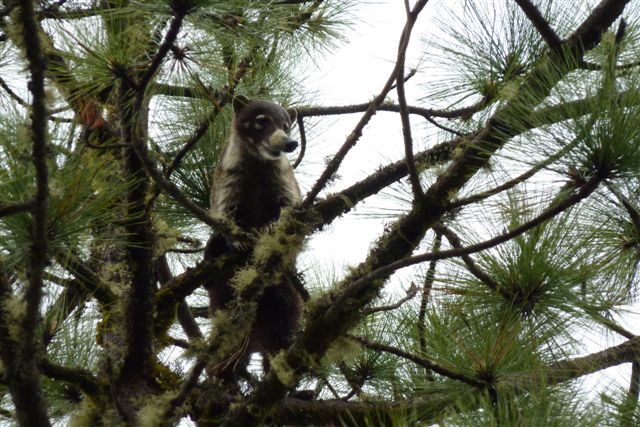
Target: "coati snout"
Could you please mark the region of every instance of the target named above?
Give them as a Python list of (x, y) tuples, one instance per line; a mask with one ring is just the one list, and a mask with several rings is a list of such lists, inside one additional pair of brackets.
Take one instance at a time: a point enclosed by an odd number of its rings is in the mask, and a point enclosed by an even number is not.
[(279, 105), (269, 101), (259, 100), (251, 100), (243, 96), (236, 96), (233, 101), (233, 107), (235, 118), (235, 131), (238, 137), (249, 142), (248, 147), (252, 154), (265, 160), (276, 160), (284, 153), (292, 152), (298, 147), (298, 142), (289, 137), (289, 132), (297, 114), (295, 109), (286, 110)]

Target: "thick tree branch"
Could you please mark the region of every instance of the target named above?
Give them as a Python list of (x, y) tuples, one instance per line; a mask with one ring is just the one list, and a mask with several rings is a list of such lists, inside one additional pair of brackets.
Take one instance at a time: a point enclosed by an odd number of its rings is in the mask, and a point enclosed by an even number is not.
[(624, 9), (630, 0), (602, 0), (593, 10), (587, 19), (570, 35), (566, 41), (568, 44), (580, 49), (589, 50), (596, 46), (600, 41), (602, 33), (607, 30), (622, 13)]
[(45, 359), (40, 362), (40, 366), (44, 375), (52, 379), (60, 380), (78, 387), (86, 394), (93, 398), (97, 398), (105, 392), (104, 387), (99, 378), (95, 377), (91, 372), (80, 368), (72, 368), (55, 364), (50, 361)]
[[(32, 0), (22, 0), (12, 5), (18, 10), (17, 18), (24, 32), (17, 37), (24, 37), (21, 44), (27, 59), (30, 76), (29, 90), (32, 94), (30, 135), (32, 146), (31, 158), (35, 171), (35, 185), (36, 191), (31, 213), (32, 220), (31, 251), (27, 274), (28, 279), (23, 298), (26, 308), (24, 314), (18, 320), (20, 333), (13, 339), (7, 337), (8, 342), (2, 343), (16, 347), (13, 360), (2, 357), (9, 390), (14, 403), (19, 424), (37, 427), (50, 425), (46, 403), (40, 383), (37, 361), (39, 311), (44, 287), (43, 274), (48, 258), (47, 214), (49, 201), (47, 154), (47, 114), (44, 84), (45, 71), (47, 64), (42, 48)], [(0, 302), (11, 298), (9, 285), (4, 283)], [(6, 323), (9, 317), (0, 315), (0, 323)]]
[(538, 31), (550, 48), (555, 50), (561, 47), (562, 42), (547, 20), (542, 15), (536, 6), (529, 0), (515, 0), (515, 1)]

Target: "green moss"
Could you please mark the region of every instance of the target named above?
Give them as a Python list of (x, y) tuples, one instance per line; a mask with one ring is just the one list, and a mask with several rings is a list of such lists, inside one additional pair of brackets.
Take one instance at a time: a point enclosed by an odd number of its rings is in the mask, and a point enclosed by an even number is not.
[(156, 217), (153, 222), (153, 226), (156, 238), (155, 240), (153, 249), (154, 257), (158, 257), (163, 255), (170, 249), (174, 248), (178, 242), (178, 238), (181, 234), (178, 230), (171, 227), (163, 220)]
[(287, 362), (286, 357), (286, 351), (280, 351), (277, 355), (271, 358), (270, 359), (271, 368), (274, 372), (278, 378), (280, 382), (288, 387), (294, 387), (296, 383), (296, 375), (295, 371), (291, 368)]
[(143, 427), (153, 427), (163, 425), (164, 416), (170, 407), (171, 400), (175, 397), (176, 393), (174, 390), (146, 400), (146, 404), (138, 411), (138, 426)]
[(211, 363), (217, 364), (228, 359), (237, 353), (242, 347), (251, 330), (251, 327), (254, 321), (257, 307), (257, 303), (249, 303), (244, 303), (244, 310), (237, 311), (244, 314), (241, 318), (230, 316), (230, 312), (225, 310), (217, 310), (213, 319), (213, 324), (216, 332), (212, 338), (217, 344), (217, 348), (215, 353), (212, 358)]
[(13, 296), (6, 299), (3, 303), (4, 307), (3, 308), (8, 318), (8, 330), (11, 339), (17, 342), (22, 341), (22, 329), (20, 328), (21, 322), (26, 313), (27, 307), (26, 301), (19, 296)]
[(278, 260), (286, 266), (292, 265), (295, 261), (304, 241), (304, 235), (305, 225), (294, 220), (293, 212), (291, 208), (282, 209), (280, 220), (266, 232), (262, 233), (258, 241), (254, 250), (254, 257), (256, 262), (264, 265), (269, 263), (273, 260)]
[(362, 354), (362, 348), (360, 344), (353, 340), (345, 337), (340, 337), (336, 339), (325, 353), (321, 364), (326, 365), (342, 361), (346, 362), (354, 360)]
[(95, 406), (88, 399), (84, 399), (77, 407), (77, 409), (71, 413), (68, 424), (69, 427), (91, 427), (96, 425), (97, 421), (97, 411)]
[(244, 288), (251, 285), (259, 276), (258, 272), (256, 268), (252, 266), (238, 270), (231, 281), (233, 285), (240, 294)]

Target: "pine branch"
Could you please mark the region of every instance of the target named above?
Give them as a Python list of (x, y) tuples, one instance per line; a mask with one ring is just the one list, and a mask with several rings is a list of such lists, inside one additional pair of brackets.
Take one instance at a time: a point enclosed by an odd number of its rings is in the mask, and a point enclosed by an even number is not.
[(137, 84), (136, 89), (141, 94), (138, 96), (143, 96), (151, 80), (160, 67), (164, 59), (177, 37), (183, 22), (184, 18), (189, 11), (191, 7), (188, 0), (175, 0), (171, 3), (174, 10), (174, 16), (165, 35), (164, 39), (153, 58), (149, 66)]
[[(39, 323), (39, 311), (44, 288), (43, 274), (48, 258), (47, 212), (49, 200), (47, 154), (47, 116), (44, 86), (45, 69), (47, 65), (38, 34), (38, 25), (34, 13), (34, 4), (29, 0), (21, 0), (13, 5), (18, 12), (16, 17), (24, 31), (17, 37), (24, 37), (20, 45), (24, 48), (30, 75), (29, 89), (32, 94), (30, 135), (32, 146), (31, 160), (34, 166), (36, 192), (31, 212), (33, 222), (31, 239), (32, 243), (29, 263), (28, 280), (24, 294), (25, 311), (19, 320), (19, 341), (13, 341), (8, 335), (2, 346), (10, 345), (15, 347), (11, 361), (4, 352), (3, 362), (5, 373), (19, 424), (34, 426), (50, 426), (47, 411), (47, 406), (40, 383), (36, 357), (37, 351), (37, 327)], [(0, 285), (0, 301), (7, 301), (11, 296), (10, 288), (4, 278), (0, 278), (4, 283)], [(8, 315), (0, 315), (0, 323), (7, 327)]]
[[(460, 256), (467, 267), (468, 271), (470, 272), (490, 289), (497, 292), (499, 289), (498, 283), (490, 276), (480, 269), (472, 258), (467, 254), (465, 254)], [(445, 236), (455, 251), (456, 250), (462, 250), (463, 246), (461, 240), (454, 231), (441, 224), (437, 224), (433, 227), (436, 232)]]
[(547, 158), (520, 175), (497, 186), (489, 190), (454, 201), (450, 205), (451, 209), (455, 209), (464, 206), (475, 203), (510, 189), (526, 181), (537, 173), (569, 153), (578, 143), (579, 139), (575, 139), (557, 152)]
[[(451, 119), (468, 117), (480, 111), (488, 105), (487, 100), (483, 100), (471, 106), (452, 110), (445, 110), (424, 108), (416, 106), (407, 106), (408, 113), (421, 116), (428, 120), (430, 118), (437, 117)], [(370, 103), (363, 103), (344, 106), (304, 106), (298, 107), (298, 114), (302, 117), (324, 116), (337, 115), (352, 114), (364, 112), (369, 108)], [(400, 113), (400, 105), (385, 101), (377, 107), (377, 111), (394, 112)]]
[[(575, 193), (556, 203), (554, 203), (538, 216), (518, 226), (507, 232), (488, 240), (473, 245), (409, 257), (391, 263), (372, 271), (357, 281), (359, 282), (368, 282), (376, 279), (380, 277), (384, 277), (401, 268), (423, 262), (434, 260), (439, 260), (456, 257), (461, 257), (488, 249), (510, 240), (545, 222), (583, 200), (595, 191), (602, 180), (602, 177), (594, 176), (587, 182)], [(492, 280), (475, 268), (473, 274), (478, 274), (488, 280)]]
[(73, 281), (68, 285), (49, 308), (44, 317), (42, 332), (42, 341), (45, 348), (49, 345), (59, 328), (72, 312), (77, 308), (84, 304), (89, 298), (89, 294), (77, 281)]
[[(356, 204), (377, 193), (384, 188), (404, 178), (408, 173), (406, 161), (402, 160), (388, 165), (371, 174), (361, 181), (337, 193), (328, 195), (325, 199), (318, 200), (313, 206), (313, 210), (322, 218), (322, 225), (328, 225), (339, 216), (352, 210)], [(415, 160), (423, 168), (448, 161), (454, 149), (462, 142), (461, 137), (435, 145), (431, 148), (415, 154)]]

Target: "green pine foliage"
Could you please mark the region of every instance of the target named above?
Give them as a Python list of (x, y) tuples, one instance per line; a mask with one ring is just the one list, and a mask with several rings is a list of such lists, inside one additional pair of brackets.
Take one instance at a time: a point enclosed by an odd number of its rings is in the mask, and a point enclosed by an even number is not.
[[(640, 343), (635, 326), (624, 322), (637, 314), (640, 220), (640, 7), (636, 1), (408, 1), (407, 20), (416, 19), (410, 43), (423, 48), (417, 69), (408, 57), (379, 97), (365, 103), (355, 98), (342, 106), (317, 105), (304, 82), (309, 64), (319, 65), (354, 34), (350, 29), (367, 20), (369, 4), (332, 0), (104, 0), (93, 2), (65, 0), (54, 2), (5, 1), (0, 8), (0, 426), (222, 425), (415, 426), (633, 426), (640, 423)], [(208, 211), (212, 177), (233, 123), (231, 102), (238, 94), (298, 107), (295, 136), (309, 140), (297, 171), (310, 194), (300, 206), (284, 209), (276, 224), (247, 233)], [(250, 327), (265, 291), (286, 281), (304, 288), (305, 308), (298, 334), (278, 353), (249, 356)], [(370, 232), (368, 250), (347, 268), (331, 267), (314, 253), (313, 236), (364, 213), (380, 221)], [(360, 138), (357, 150), (383, 151), (380, 165), (362, 165), (368, 176), (355, 182), (339, 163)], [(205, 288), (214, 274), (229, 278), (236, 299), (227, 308), (210, 313)], [(411, 135), (394, 120), (396, 140), (378, 141), (365, 124), (382, 116), (382, 110), (411, 120)], [(353, 113), (361, 114), (361, 124), (343, 141), (316, 141), (337, 122), (352, 125)], [(205, 257), (205, 245), (213, 231), (235, 250)], [(321, 159), (319, 144), (333, 149), (332, 159)], [(326, 164), (328, 175), (320, 180), (312, 168)], [(354, 69), (348, 79), (364, 79), (368, 70)], [(402, 155), (395, 162), (383, 147), (386, 143)], [(292, 255), (302, 252), (296, 271), (291, 270)], [(410, 116), (404, 111), (403, 90), (409, 95)], [(373, 119), (365, 112), (369, 106), (380, 112)]]

